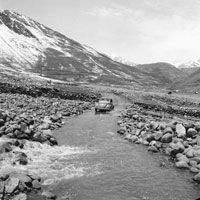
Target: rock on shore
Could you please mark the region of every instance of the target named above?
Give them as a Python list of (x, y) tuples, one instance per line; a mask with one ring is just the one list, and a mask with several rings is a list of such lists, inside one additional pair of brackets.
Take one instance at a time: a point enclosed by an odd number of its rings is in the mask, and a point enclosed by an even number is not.
[(154, 112), (146, 114), (145, 109), (141, 109), (138, 105), (132, 105), (123, 112), (118, 123), (119, 126), (118, 133), (122, 135), (125, 139), (137, 144), (143, 144), (148, 146), (148, 150), (155, 153), (160, 151), (167, 155), (171, 157), (174, 162), (175, 167), (182, 169), (189, 169), (192, 173), (196, 174), (193, 179), (200, 184), (200, 135), (199, 122), (187, 121), (183, 119), (177, 118), (163, 118), (163, 116), (158, 113)]
[(24, 139), (35, 141), (48, 143), (51, 145), (56, 145), (57, 143), (52, 133), (53, 129), (61, 127), (63, 124), (63, 119), (68, 116), (81, 114), (84, 110), (92, 108), (92, 103), (88, 102), (76, 101), (42, 97), (34, 98), (26, 95), (12, 94), (0, 94), (0, 136), (4, 136), (9, 138), (13, 138), (21, 140)]
[(15, 200), (25, 200), (27, 199), (27, 195), (29, 192), (36, 191), (41, 189), (41, 179), (38, 177), (37, 176), (22, 172), (10, 172), (5, 170), (2, 172), (1, 170), (0, 175), (0, 199), (3, 199), (8, 200), (6, 199)]
[[(1, 163), (7, 159), (11, 159), (9, 161), (13, 167), (12, 170), (4, 172), (6, 166), (2, 165), (0, 167), (0, 199), (19, 200), (26, 200), (29, 192), (41, 190), (41, 179), (25, 171), (20, 172), (18, 171), (13, 171), (15, 166), (29, 165), (29, 159), (27, 155), (21, 151), (17, 151), (13, 149), (23, 149), (27, 141), (31, 141), (35, 142), (44, 143), (53, 146), (58, 144), (53, 134), (53, 130), (59, 128), (63, 125), (66, 118), (70, 116), (76, 116), (81, 114), (86, 110), (91, 109), (93, 102), (88, 102), (62, 99), (58, 96), (60, 98), (51, 98), (42, 96), (36, 97), (24, 94), (14, 94), (6, 92), (8, 93), (0, 93), (0, 155)], [(50, 193), (43, 193), (46, 198), (50, 198)], [(55, 195), (51, 194), (51, 198), (56, 199)], [(1, 86), (0, 90), (2, 90)]]

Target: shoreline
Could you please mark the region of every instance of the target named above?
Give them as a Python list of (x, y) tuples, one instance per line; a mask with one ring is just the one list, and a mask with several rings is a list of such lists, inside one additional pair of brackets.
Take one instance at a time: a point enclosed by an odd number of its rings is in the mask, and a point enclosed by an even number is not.
[[(122, 113), (118, 122), (118, 126), (119, 128), (117, 132), (119, 134), (126, 140), (132, 143), (137, 144), (141, 144), (148, 147), (146, 149), (150, 152), (156, 153), (160, 152), (171, 160), (176, 168), (189, 170), (193, 176), (192, 180), (193, 179), (196, 183), (200, 183), (200, 124), (197, 119), (195, 120), (189, 120), (183, 116), (179, 119), (178, 115), (166, 114), (165, 112), (161, 113), (154, 110), (148, 109), (136, 103), (135, 105), (134, 103)], [(162, 167), (166, 167), (164, 162), (159, 164)]]
[[(25, 85), (19, 84), (6, 84), (6, 87), (0, 87), (0, 137), (1, 164), (0, 175), (0, 189), (1, 191), (0, 198), (5, 200), (10, 199), (14, 199), (27, 200), (29, 194), (39, 195), (41, 199), (48, 198), (56, 199), (55, 195), (49, 191), (43, 191), (42, 180), (40, 176), (19, 169), (27, 168), (26, 167), (31, 159), (22, 151), (26, 147), (27, 141), (44, 144), (50, 146), (57, 146), (57, 141), (53, 133), (53, 129), (58, 129), (64, 125), (64, 122), (67, 118), (83, 114), (84, 111), (89, 110), (93, 107), (93, 101), (100, 95), (93, 92), (87, 93), (88, 90), (80, 93), (73, 88), (71, 93), (61, 90), (56, 92), (56, 94), (49, 92), (53, 89), (45, 90), (43, 94), (43, 89), (39, 90), (36, 90), (35, 96), (31, 93), (35, 91), (34, 87)], [(74, 100), (64, 99), (69, 96)], [(14, 89), (20, 89), (13, 93)], [(28, 95), (27, 91), (32, 95)]]

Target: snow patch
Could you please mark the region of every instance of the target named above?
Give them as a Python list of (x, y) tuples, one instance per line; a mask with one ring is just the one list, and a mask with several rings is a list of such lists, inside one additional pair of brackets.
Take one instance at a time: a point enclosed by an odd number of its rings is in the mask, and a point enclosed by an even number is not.
[(82, 45), (84, 49), (86, 49), (87, 52), (86, 53), (88, 52), (93, 55), (97, 57), (99, 57), (99, 55), (97, 51), (96, 51), (92, 48), (86, 45)]

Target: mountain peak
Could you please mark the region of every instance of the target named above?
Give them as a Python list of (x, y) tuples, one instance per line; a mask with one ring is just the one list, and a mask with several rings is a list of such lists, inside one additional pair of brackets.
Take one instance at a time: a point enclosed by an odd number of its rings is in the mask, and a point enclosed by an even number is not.
[(4, 10), (4, 11), (0, 13), (0, 18), (1, 22), (11, 30), (18, 34), (23, 35), (27, 37), (31, 37), (33, 38), (35, 37), (31, 32), (26, 26), (31, 26), (30, 20), (24, 16), (12, 11), (8, 10)]
[[(94, 49), (73, 40), (25, 16), (9, 10), (6, 10), (0, 13), (0, 44), (1, 48), (0, 61), (0, 73), (6, 71), (11, 74), (16, 74), (20, 72), (32, 74), (33, 72), (49, 78), (61, 79), (68, 81), (75, 81), (114, 84), (132, 84), (139, 87), (143, 85), (149, 86), (162, 85), (169, 82), (169, 75), (163, 80), (155, 75), (154, 71), (152, 72), (140, 69), (140, 67), (136, 67), (134, 63), (131, 63), (121, 58), (114, 60), (104, 54), (100, 53)], [(158, 67), (164, 64), (152, 64)], [(163, 69), (163, 75), (165, 72)]]

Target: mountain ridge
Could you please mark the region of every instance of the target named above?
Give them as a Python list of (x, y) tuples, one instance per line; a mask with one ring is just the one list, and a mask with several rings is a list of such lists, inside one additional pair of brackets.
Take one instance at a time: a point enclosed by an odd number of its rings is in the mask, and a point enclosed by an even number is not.
[[(119, 84), (117, 85), (125, 84), (137, 86), (165, 86), (172, 80), (167, 73), (165, 77), (165, 82), (159, 77), (151, 71), (145, 70), (137, 66), (132, 66), (114, 60), (108, 56), (95, 50), (91, 47), (80, 43), (29, 18), (15, 12), (7, 10), (0, 13), (0, 43), (1, 47), (0, 62), (0, 74), (7, 70), (11, 74), (13, 71), (35, 73), (50, 78), (58, 79), (66, 81), (74, 81), (107, 84)], [(180, 77), (182, 77), (181, 72), (180, 73)]]

